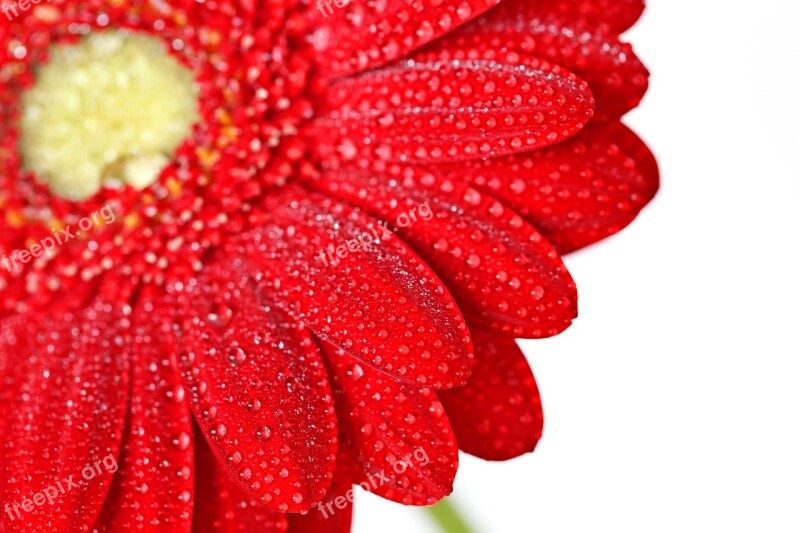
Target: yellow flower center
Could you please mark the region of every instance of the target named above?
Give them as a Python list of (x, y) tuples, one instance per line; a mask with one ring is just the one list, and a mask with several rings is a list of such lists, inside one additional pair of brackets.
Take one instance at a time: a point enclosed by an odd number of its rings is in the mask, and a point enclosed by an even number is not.
[(169, 162), (173, 152), (191, 132), (191, 127), (198, 119), (197, 92), (192, 74), (167, 52), (162, 41), (156, 38), (123, 32), (105, 32), (90, 35), (74, 45), (55, 47), (51, 52), (49, 62), (38, 69), (35, 85), (22, 96), (20, 148), (25, 168), (38, 174), (55, 194), (74, 200), (84, 199), (96, 193), (104, 184), (127, 183), (139, 190), (151, 185)]

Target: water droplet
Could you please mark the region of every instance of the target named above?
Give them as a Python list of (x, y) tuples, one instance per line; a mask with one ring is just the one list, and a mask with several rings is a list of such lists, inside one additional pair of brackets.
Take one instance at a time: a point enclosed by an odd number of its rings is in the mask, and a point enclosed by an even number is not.
[(187, 432), (182, 432), (173, 439), (173, 443), (179, 450), (184, 451), (188, 449), (191, 443), (191, 436), (186, 433)]
[(218, 328), (226, 328), (230, 323), (233, 316), (233, 309), (224, 304), (217, 304), (207, 316), (208, 323)]
[(227, 427), (223, 424), (217, 424), (211, 431), (212, 436), (218, 439), (223, 439), (227, 434)]
[(362, 367), (358, 364), (354, 364), (346, 371), (346, 375), (354, 381), (357, 381), (363, 377), (364, 371)]
[(269, 427), (265, 426), (260, 426), (256, 431), (256, 436), (259, 440), (263, 440), (264, 441), (269, 439), (271, 435), (271, 431)]
[(432, 415), (436, 418), (441, 418), (445, 413), (443, 406), (439, 403), (437, 402), (432, 404), (429, 410)]
[(177, 385), (170, 389), (165, 392), (165, 396), (171, 401), (178, 403), (185, 401), (185, 395), (186, 395), (184, 387), (180, 385)]
[(256, 413), (260, 411), (262, 407), (262, 405), (261, 401), (257, 399), (252, 399), (254, 400), (249, 401), (247, 405), (247, 407), (248, 411), (252, 413)]
[(228, 360), (232, 366), (240, 366), (247, 361), (247, 355), (243, 349), (238, 346), (234, 345), (229, 348), (228, 355)]

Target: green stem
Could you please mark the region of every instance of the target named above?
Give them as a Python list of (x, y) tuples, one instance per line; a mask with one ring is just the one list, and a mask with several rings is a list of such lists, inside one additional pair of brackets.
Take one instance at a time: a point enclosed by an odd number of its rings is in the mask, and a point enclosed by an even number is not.
[(473, 533), (473, 529), (468, 525), (465, 519), (450, 498), (441, 501), (435, 506), (427, 508), (429, 515), (439, 526), (443, 533)]

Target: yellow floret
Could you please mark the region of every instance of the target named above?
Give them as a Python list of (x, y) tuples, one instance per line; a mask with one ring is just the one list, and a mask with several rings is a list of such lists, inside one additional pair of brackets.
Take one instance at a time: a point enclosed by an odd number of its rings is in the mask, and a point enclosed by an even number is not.
[(122, 32), (106, 32), (89, 35), (77, 44), (54, 48), (48, 63), (38, 70), (35, 85), (22, 96), (22, 107), (20, 148), (26, 169), (36, 172), (50, 187), (55, 194), (72, 199), (83, 199), (97, 192), (105, 181), (122, 181), (140, 190), (153, 183), (180, 143), (190, 135), (192, 125), (198, 120), (196, 89), (192, 73), (166, 52), (162, 42), (158, 38)]

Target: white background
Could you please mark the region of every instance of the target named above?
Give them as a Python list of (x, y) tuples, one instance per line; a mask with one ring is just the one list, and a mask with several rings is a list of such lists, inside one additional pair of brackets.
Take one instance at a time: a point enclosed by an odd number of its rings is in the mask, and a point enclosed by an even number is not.
[[(644, 18), (626, 36), (652, 71), (652, 87), (642, 106), (625, 120), (653, 146), (662, 166), (663, 187), (656, 201), (621, 235), (566, 259), (580, 290), (580, 318), (572, 328), (556, 339), (524, 342), (544, 397), (546, 417), (545, 436), (535, 454), (507, 463), (492, 464), (464, 456), (454, 496), (480, 533), (689, 532), (800, 532), (800, 305), (798, 245), (800, 188), (800, 4), (791, 0), (651, 0)], [(355, 533), (435, 532), (423, 512), (358, 493)]]

